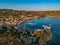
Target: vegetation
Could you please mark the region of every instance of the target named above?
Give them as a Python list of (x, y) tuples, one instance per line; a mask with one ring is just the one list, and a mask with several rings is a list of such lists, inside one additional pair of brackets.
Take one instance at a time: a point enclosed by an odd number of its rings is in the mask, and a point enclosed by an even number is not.
[(51, 16), (60, 16), (60, 11), (23, 11), (25, 10), (22, 11), (18, 10), (20, 11), (8, 9), (0, 9), (0, 18), (4, 17), (8, 17), (7, 18), (11, 15), (14, 17), (21, 17), (21, 15), (24, 15), (29, 17), (30, 15), (32, 17), (37, 15), (37, 16), (41, 17), (48, 16), (46, 15)]
[[(1, 29), (0, 29), (0, 38), (2, 37), (3, 38), (4, 37), (4, 38), (1, 45), (6, 45), (2, 43), (5, 42), (4, 39), (6, 39), (6, 43), (7, 43), (7, 45), (9, 45), (10, 44), (10, 45), (13, 45), (18, 40), (18, 42), (20, 42), (19, 45), (21, 44), (21, 45), (24, 44), (25, 45), (25, 42), (28, 42), (29, 44), (26, 44), (27, 45), (31, 44), (31, 45), (38, 45), (38, 43), (40, 40), (42, 40), (41, 42), (44, 42), (45, 43), (45, 41), (43, 41), (43, 39), (39, 37), (40, 36), (40, 33), (38, 33), (39, 34), (39, 36), (37, 36), (34, 34), (34, 31), (33, 32), (31, 32), (29, 30), (25, 29), (24, 31), (23, 29), (20, 28), (24, 27), (22, 26), (23, 25), (23, 23), (25, 23), (25, 22), (21, 23), (21, 25), (20, 25), (21, 27), (19, 27), (20, 29), (15, 29), (14, 26), (10, 26), (9, 29), (6, 26), (2, 26), (0, 27)], [(10, 9), (0, 9), (0, 18), (8, 18), (11, 15), (14, 17), (20, 18), (22, 14), (23, 15), (28, 17), (34, 17), (34, 16), (38, 16), (38, 17), (45, 17), (45, 16), (59, 16), (60, 17), (60, 11), (17, 11), (17, 10), (10, 10)], [(33, 41), (35, 37), (35, 41)], [(0, 43), (1, 43), (1, 39), (0, 39)], [(31, 37), (31, 38), (28, 37)], [(5, 20), (4, 20), (5, 21)], [(31, 38), (32, 38), (32, 39)], [(8, 43), (9, 43), (9, 44)], [(10, 43), (11, 43), (11, 44)], [(17, 45), (18, 45), (18, 44)]]
[[(5, 26), (2, 26), (3, 27), (3, 29), (5, 29), (3, 30), (5, 32), (1, 34), (0, 34), (0, 43), (1, 43), (1, 45), (9, 45), (10, 44), (10, 45), (20, 45), (21, 44), (21, 45), (37, 45), (40, 44), (38, 43), (39, 42), (40, 37), (33, 36), (32, 33), (30, 31), (26, 29), (25, 31), (20, 30), (20, 32), (13, 27), (11, 27), (11, 29), (6, 29), (6, 27)], [(17, 44), (16, 41), (20, 43)], [(29, 38), (30, 36), (31, 38)], [(35, 40), (34, 42), (33, 40)], [(1, 38), (1, 37), (3, 37)], [(33, 37), (35, 37), (33, 38)], [(1, 39), (3, 39), (1, 40)], [(5, 30), (5, 31), (4, 30)], [(35, 39), (34, 39), (35, 38)]]

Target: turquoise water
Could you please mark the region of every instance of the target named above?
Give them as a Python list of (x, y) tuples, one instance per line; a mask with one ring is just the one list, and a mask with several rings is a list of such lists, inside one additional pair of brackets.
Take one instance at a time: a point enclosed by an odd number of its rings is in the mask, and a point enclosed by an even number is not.
[(56, 18), (48, 17), (43, 17), (45, 18), (38, 19), (34, 19), (27, 21), (24, 25), (24, 27), (31, 30), (31, 31), (37, 29), (43, 29), (42, 25), (47, 25), (51, 24), (52, 26), (53, 37), (52, 41), (48, 42), (47, 45), (60, 45), (60, 18)]

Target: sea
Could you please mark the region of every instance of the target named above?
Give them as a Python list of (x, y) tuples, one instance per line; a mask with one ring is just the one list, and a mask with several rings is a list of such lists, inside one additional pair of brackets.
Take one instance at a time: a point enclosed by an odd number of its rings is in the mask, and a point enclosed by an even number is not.
[(31, 31), (38, 29), (43, 29), (43, 26), (41, 25), (47, 25), (47, 26), (51, 25), (52, 29), (52, 31), (53, 37), (51, 41), (47, 42), (47, 45), (60, 45), (60, 18), (56, 17), (42, 17), (44, 18), (37, 19), (33, 19), (28, 21), (24, 23), (24, 28), (29, 29)]

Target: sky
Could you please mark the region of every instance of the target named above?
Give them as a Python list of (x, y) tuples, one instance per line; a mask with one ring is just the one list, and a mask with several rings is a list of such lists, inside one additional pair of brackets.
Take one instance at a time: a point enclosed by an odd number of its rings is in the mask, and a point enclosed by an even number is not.
[(41, 11), (54, 10), (60, 10), (60, 0), (0, 0), (0, 9), (8, 9), (21, 10), (25, 10), (30, 11), (28, 10), (35, 11)]

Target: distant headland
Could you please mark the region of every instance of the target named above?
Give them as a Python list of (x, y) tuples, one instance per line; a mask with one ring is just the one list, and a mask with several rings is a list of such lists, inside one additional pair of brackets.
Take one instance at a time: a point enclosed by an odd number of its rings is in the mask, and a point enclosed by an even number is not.
[(54, 17), (60, 17), (60, 10), (47, 11), (31, 11), (19, 10), (7, 9), (0, 9), (0, 18), (5, 17), (9, 17), (10, 15), (18, 17), (22, 17), (20, 16), (23, 15), (29, 17), (36, 17), (34, 16), (43, 17), (47, 16)]

